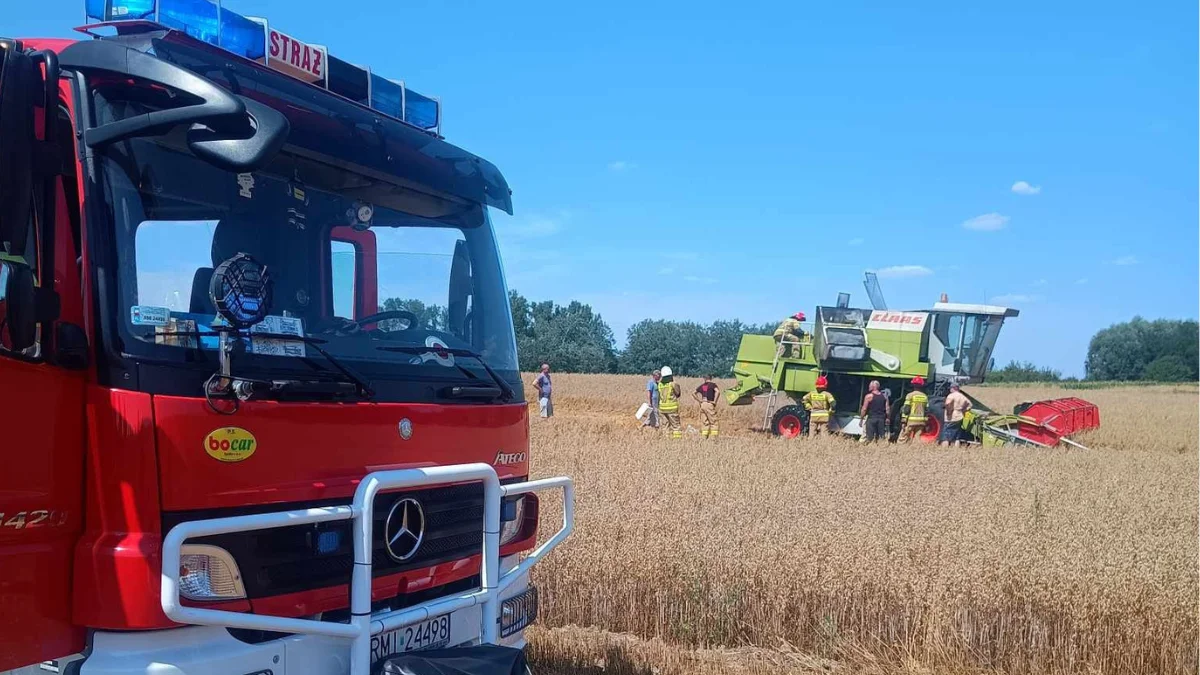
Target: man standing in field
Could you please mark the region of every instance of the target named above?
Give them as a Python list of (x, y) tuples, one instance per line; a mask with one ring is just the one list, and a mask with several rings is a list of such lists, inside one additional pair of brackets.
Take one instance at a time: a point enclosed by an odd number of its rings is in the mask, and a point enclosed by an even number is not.
[(886, 435), (886, 421), (890, 415), (890, 401), (880, 390), (880, 381), (872, 380), (869, 384), (869, 390), (864, 398), (860, 413), (863, 423), (863, 434), (860, 438), (860, 443), (870, 443), (883, 439)]
[(942, 434), (938, 445), (958, 445), (961, 439), (961, 431), (965, 413), (972, 408), (971, 400), (961, 392), (958, 383), (950, 384), (950, 393), (944, 401), (943, 426)]
[(808, 392), (802, 397), (801, 402), (804, 407), (809, 413), (809, 430), (810, 436), (816, 436), (828, 431), (829, 420), (836, 404), (836, 400), (832, 394), (826, 391), (827, 381), (826, 376), (818, 376), (815, 383), (816, 390)]
[(701, 416), (701, 438), (717, 439), (719, 431), (716, 408), (716, 402), (720, 392), (720, 387), (713, 382), (712, 374), (704, 376), (704, 383), (698, 386), (692, 397), (699, 403)]
[(541, 366), (541, 372), (535, 380), (533, 384), (538, 393), (539, 409), (540, 417), (545, 418), (553, 417), (552, 391), (552, 385), (549, 372), (550, 368), (548, 364), (544, 363)]
[(647, 403), (649, 407), (643, 420), (642, 425), (643, 428), (648, 427), (657, 429), (659, 426), (659, 416), (658, 405), (659, 401), (658, 384), (661, 378), (661, 370), (654, 370), (646, 385), (647, 391)]
[(669, 366), (663, 366), (660, 370), (661, 377), (657, 385), (658, 391), (658, 402), (660, 417), (666, 424), (666, 429), (670, 438), (675, 439), (682, 438), (682, 430), (679, 411), (679, 401), (681, 393), (680, 386), (674, 382), (673, 373)]
[(923, 377), (917, 376), (911, 380), (912, 390), (906, 395), (902, 405), (902, 429), (901, 442), (909, 443), (924, 430), (926, 422), (928, 397), (923, 390), (925, 383)]

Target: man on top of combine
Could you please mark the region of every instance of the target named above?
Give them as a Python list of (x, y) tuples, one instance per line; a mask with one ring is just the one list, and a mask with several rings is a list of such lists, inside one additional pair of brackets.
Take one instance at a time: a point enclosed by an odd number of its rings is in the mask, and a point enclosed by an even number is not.
[(925, 426), (928, 402), (928, 397), (923, 390), (925, 385), (925, 379), (917, 375), (911, 381), (912, 390), (906, 395), (901, 408), (902, 416), (902, 430), (901, 440), (906, 443), (910, 442), (923, 431)]
[(665, 427), (670, 438), (675, 439), (682, 438), (682, 430), (679, 411), (679, 401), (681, 394), (680, 385), (674, 381), (672, 369), (668, 366), (664, 366), (660, 369), (661, 377), (657, 385), (659, 394), (658, 405), (660, 420), (665, 423)]
[(713, 377), (710, 373), (704, 377), (704, 382), (696, 388), (692, 397), (699, 403), (701, 416), (701, 438), (717, 438), (719, 431), (716, 408), (716, 402), (720, 393), (720, 387), (713, 381)]
[(804, 312), (798, 312), (783, 320), (774, 331), (773, 336), (778, 345), (776, 354), (780, 357), (800, 358), (800, 353), (799, 343), (809, 338), (807, 334), (802, 328), (802, 323), (806, 318)]
[(801, 402), (804, 407), (809, 413), (809, 432), (811, 436), (819, 435), (825, 431), (829, 431), (828, 426), (830, 417), (836, 405), (836, 401), (833, 395), (825, 390), (828, 381), (825, 376), (818, 376), (815, 383), (816, 389), (807, 393), (802, 397)]

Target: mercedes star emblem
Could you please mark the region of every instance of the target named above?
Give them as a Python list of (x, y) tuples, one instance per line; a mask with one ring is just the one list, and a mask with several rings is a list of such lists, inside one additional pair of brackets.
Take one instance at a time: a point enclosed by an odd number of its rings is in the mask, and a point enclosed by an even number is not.
[(384, 524), (384, 539), (387, 552), (396, 562), (402, 562), (411, 558), (416, 554), (423, 540), (425, 525), (423, 510), (419, 502), (411, 498), (404, 498), (397, 501), (390, 510)]
[(413, 426), (411, 422), (408, 418), (403, 418), (398, 425), (399, 434), (402, 440), (408, 440), (411, 438), (413, 430)]

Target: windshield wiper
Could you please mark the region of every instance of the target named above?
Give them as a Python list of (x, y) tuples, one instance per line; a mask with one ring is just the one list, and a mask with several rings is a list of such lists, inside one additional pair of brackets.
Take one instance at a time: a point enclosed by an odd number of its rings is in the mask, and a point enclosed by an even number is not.
[[(380, 351), (416, 354), (435, 353), (442, 352), (456, 356), (471, 358), (478, 362), (497, 386), (457, 386), (449, 388), (448, 395), (455, 397), (474, 397), (497, 398), (506, 403), (511, 401), (515, 398), (515, 394), (509, 384), (495, 372), (481, 355), (469, 349), (453, 348), (448, 347), (437, 349), (421, 344), (405, 344), (381, 345), (375, 348)], [(456, 363), (455, 365), (460, 371), (474, 379), (479, 378), (469, 370)]]
[[(231, 337), (244, 338), (256, 338), (298, 341), (310, 346), (328, 361), (345, 379), (348, 384), (354, 385), (357, 395), (366, 399), (374, 398), (375, 392), (366, 379), (337, 359), (322, 347), (327, 341), (322, 339), (299, 335), (261, 332), (249, 332), (245, 333), (230, 331)], [(151, 340), (157, 336), (214, 337), (220, 337), (221, 331), (164, 331), (145, 335), (146, 338)], [(272, 390), (279, 390), (277, 383), (288, 389), (298, 390), (306, 381), (296, 380), (272, 380)]]

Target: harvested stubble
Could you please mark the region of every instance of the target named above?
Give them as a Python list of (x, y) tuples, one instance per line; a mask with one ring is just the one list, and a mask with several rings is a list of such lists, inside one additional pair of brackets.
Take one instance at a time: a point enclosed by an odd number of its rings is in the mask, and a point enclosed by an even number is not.
[[(532, 421), (534, 475), (570, 474), (577, 480), (577, 532), (534, 572), (543, 594), (543, 629), (535, 632), (531, 654), (553, 672), (602, 670), (607, 673), (877, 671), (1192, 673), (1197, 671), (1197, 391), (1195, 386), (1100, 390), (1085, 393), (1102, 408), (1103, 427), (1081, 439), (1091, 450), (971, 449), (858, 445), (843, 438), (783, 441), (752, 430), (762, 420), (758, 405), (722, 410), (722, 439), (709, 443), (692, 434), (675, 443), (639, 428), (631, 413), (644, 395), (644, 377), (558, 375), (555, 380), (556, 418)], [(1025, 400), (1072, 394), (1055, 388), (978, 388), (972, 393), (997, 409)], [(568, 625), (627, 634), (619, 640), (595, 636)], [(543, 513), (547, 529), (556, 524), (557, 508), (550, 499)], [(699, 423), (690, 399), (684, 409), (684, 425)], [(752, 649), (753, 659), (726, 658), (730, 649)], [(807, 661), (761, 657), (768, 653), (804, 654)], [(698, 381), (684, 381), (685, 399)]]

